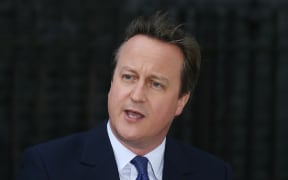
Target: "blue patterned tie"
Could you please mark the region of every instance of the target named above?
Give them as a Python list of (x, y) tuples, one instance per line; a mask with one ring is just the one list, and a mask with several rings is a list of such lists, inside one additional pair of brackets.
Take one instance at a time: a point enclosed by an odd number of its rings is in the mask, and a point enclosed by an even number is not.
[(136, 180), (149, 180), (148, 174), (147, 170), (148, 160), (146, 157), (140, 156), (136, 156), (135, 158), (131, 160), (131, 162), (136, 168), (138, 172), (138, 174)]

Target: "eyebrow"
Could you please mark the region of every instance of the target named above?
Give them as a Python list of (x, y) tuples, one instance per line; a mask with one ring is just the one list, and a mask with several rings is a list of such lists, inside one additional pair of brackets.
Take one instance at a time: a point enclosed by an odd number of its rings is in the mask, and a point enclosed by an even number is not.
[[(167, 85), (169, 85), (169, 80), (166, 78), (160, 75), (154, 74), (153, 74), (148, 77), (151, 79), (155, 79), (160, 81), (166, 84)], [(133, 72), (131, 73), (139, 74), (134, 70), (132, 70), (134, 69), (128, 66), (124, 66), (122, 67), (121, 67), (119, 72), (128, 71)]]
[(167, 78), (157, 75), (151, 75), (151, 79), (155, 79), (165, 83), (167, 85), (169, 85), (169, 80)]
[(120, 68), (119, 71), (119, 72), (128, 71), (132, 72), (136, 74), (138, 74), (136, 71), (131, 68), (127, 66), (124, 66)]

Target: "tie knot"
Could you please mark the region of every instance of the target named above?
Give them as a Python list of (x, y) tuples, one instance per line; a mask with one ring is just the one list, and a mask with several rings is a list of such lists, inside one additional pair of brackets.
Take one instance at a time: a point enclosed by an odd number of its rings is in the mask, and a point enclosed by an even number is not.
[[(139, 178), (139, 179), (143, 179), (147, 178), (148, 180), (148, 174), (147, 170), (148, 160), (146, 157), (140, 156), (136, 156), (135, 158), (131, 160), (131, 163), (136, 167), (138, 174), (137, 180)], [(142, 177), (143, 178), (140, 178), (138, 177)]]

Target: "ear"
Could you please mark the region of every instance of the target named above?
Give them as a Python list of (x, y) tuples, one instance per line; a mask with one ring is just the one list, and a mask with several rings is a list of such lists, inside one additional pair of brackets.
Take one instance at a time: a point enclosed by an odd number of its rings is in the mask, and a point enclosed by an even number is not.
[(110, 82), (110, 86), (108, 91), (108, 95), (109, 95), (112, 87), (113, 79), (113, 77)]
[(181, 96), (178, 100), (177, 108), (176, 111), (175, 116), (177, 116), (181, 114), (190, 97), (190, 92), (188, 92), (188, 93)]

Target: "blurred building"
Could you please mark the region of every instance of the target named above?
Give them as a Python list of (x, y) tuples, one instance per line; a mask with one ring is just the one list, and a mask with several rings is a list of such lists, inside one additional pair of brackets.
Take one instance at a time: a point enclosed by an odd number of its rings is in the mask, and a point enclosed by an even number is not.
[(203, 57), (201, 77), (197, 89), (184, 113), (174, 124), (170, 134), (199, 148), (207, 151), (226, 160), (232, 165), (235, 179), (256, 180), (288, 180), (288, 146), (287, 142), (288, 110), (288, 2), (284, 0), (181, 0), (174, 1), (170, 0), (118, 0), (94, 1), (90, 0), (50, 1), (31, 1), (1, 0), (0, 5), (0, 144), (0, 178), (14, 180), (22, 150), (31, 145), (91, 128), (107, 118), (106, 99), (110, 83), (111, 71), (110, 65), (114, 50), (119, 44), (125, 27), (135, 16), (152, 13), (158, 10), (167, 10), (175, 20), (179, 20), (200, 42)]

